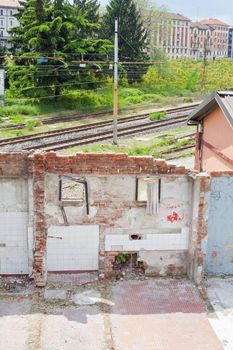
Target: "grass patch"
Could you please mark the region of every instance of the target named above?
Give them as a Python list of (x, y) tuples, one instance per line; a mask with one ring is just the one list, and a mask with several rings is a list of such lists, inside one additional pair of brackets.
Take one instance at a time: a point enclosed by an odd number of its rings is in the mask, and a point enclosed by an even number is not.
[(150, 113), (149, 119), (152, 121), (165, 119), (166, 117), (166, 112), (155, 112), (151, 114)]
[(184, 98), (183, 101), (185, 103), (192, 103), (193, 101), (193, 99), (191, 98)]
[(183, 146), (195, 144), (195, 140), (189, 139), (186, 139), (182, 140), (175, 142), (174, 147), (179, 148), (183, 147)]
[(29, 131), (33, 131), (35, 127), (39, 126), (40, 124), (41, 123), (37, 120), (30, 120), (28, 121), (27, 121), (26, 125), (26, 129)]
[(15, 104), (16, 105), (2, 106), (0, 108), (0, 115), (4, 117), (10, 117), (17, 116), (19, 115), (30, 116), (38, 114), (38, 109), (34, 106), (30, 104), (29, 105), (25, 105)]

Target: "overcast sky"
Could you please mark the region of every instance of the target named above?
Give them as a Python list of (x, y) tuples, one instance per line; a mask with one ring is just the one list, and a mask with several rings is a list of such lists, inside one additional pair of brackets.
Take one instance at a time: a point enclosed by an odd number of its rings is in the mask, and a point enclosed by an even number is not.
[[(193, 20), (204, 18), (211, 18), (216, 17), (225, 22), (233, 26), (233, 0), (158, 0), (154, 1), (159, 5), (165, 5), (170, 11), (180, 13), (188, 17)], [(110, 0), (100, 0), (100, 3), (103, 5), (107, 4)]]

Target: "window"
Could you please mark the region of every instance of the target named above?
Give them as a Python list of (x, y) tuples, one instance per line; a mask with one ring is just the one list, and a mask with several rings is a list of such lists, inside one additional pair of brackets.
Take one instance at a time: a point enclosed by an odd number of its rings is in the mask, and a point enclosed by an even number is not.
[(4, 35), (2, 28), (0, 31), (0, 37), (3, 37), (3, 33)]
[(161, 179), (157, 178), (151, 178), (147, 177), (149, 178), (137, 178), (136, 183), (136, 201), (140, 203), (146, 203), (147, 207), (147, 214), (152, 215), (156, 214), (158, 213), (159, 205), (161, 194)]
[(61, 209), (64, 221), (65, 224), (68, 225), (68, 222), (66, 214), (65, 209), (64, 207), (69, 206), (85, 206), (86, 208), (86, 214), (89, 215), (88, 187), (87, 182), (84, 177), (77, 177), (65, 175), (61, 175), (59, 179), (59, 202)]
[(13, 15), (13, 11), (11, 9), (10, 11), (10, 15), (12, 16)]
[(0, 22), (2, 27), (4, 25), (4, 21), (2, 20)]
[(0, 15), (3, 15), (3, 10), (1, 8), (0, 13)]
[(10, 20), (10, 26), (13, 26), (13, 22), (14, 21)]

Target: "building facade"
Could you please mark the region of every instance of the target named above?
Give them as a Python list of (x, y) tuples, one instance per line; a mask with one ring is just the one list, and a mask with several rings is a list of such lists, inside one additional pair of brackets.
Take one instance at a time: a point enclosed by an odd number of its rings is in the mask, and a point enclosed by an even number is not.
[(11, 36), (9, 32), (10, 30), (18, 25), (18, 22), (15, 16), (17, 13), (20, 6), (19, 2), (16, 0), (0, 0), (0, 46), (9, 47), (10, 45), (8, 42), (8, 40)]
[(228, 41), (229, 29), (229, 25), (217, 19), (208, 19), (206, 20), (201, 20), (200, 22), (201, 24), (209, 26), (213, 28), (212, 37), (212, 46), (211, 44), (213, 58), (220, 57), (227, 57), (228, 55)]
[(190, 29), (190, 19), (180, 14), (172, 13), (165, 17), (163, 15), (161, 21), (159, 21), (157, 30), (156, 31), (156, 36), (154, 40), (155, 45), (161, 49), (165, 51), (165, 52), (168, 57), (178, 59), (185, 55), (189, 55), (190, 37), (189, 33)]
[(169, 58), (178, 59), (184, 56), (188, 56), (197, 59), (214, 59), (218, 57), (232, 57), (233, 53), (232, 45), (233, 39), (233, 28), (229, 31), (229, 25), (217, 19), (208, 19), (197, 22), (193, 22), (188, 18), (180, 14), (175, 13), (171, 13), (168, 15), (163, 15), (158, 22), (157, 28), (152, 35), (154, 35), (153, 42), (156, 47), (162, 49)]
[(233, 27), (231, 27), (230, 29), (229, 27), (228, 43), (228, 58), (233, 58)]
[[(222, 171), (233, 171), (233, 91), (227, 91), (225, 92), (214, 92), (203, 101), (191, 114), (189, 120), (189, 125), (197, 125), (197, 139), (196, 146), (195, 169), (197, 171), (203, 172)], [(221, 128), (221, 133), (218, 132)]]
[(192, 22), (190, 25), (190, 56), (193, 58), (197, 59), (208, 58), (208, 59), (213, 58), (212, 43), (212, 39), (214, 30), (213, 27), (197, 22)]

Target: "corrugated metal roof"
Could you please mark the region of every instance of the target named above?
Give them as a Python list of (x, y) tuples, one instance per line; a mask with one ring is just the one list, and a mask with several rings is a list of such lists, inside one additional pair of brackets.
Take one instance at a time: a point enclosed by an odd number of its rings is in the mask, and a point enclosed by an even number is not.
[(211, 94), (189, 115), (188, 122), (189, 125), (196, 124), (198, 123), (204, 118), (211, 112), (219, 106), (232, 127), (233, 129), (233, 91), (219, 91)]

